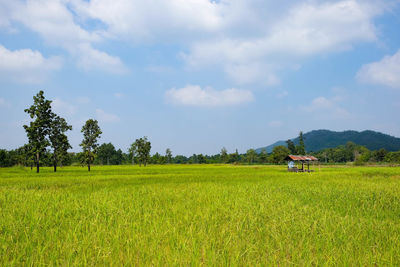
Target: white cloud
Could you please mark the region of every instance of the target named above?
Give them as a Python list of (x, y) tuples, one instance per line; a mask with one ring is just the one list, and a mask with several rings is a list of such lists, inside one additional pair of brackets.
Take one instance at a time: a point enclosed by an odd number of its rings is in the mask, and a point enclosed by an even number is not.
[(96, 115), (97, 119), (101, 122), (109, 123), (118, 122), (120, 121), (120, 119), (117, 115), (109, 113), (106, 112), (101, 109), (96, 109)]
[(390, 56), (385, 56), (382, 60), (364, 65), (362, 67), (357, 74), (357, 79), (362, 82), (381, 85), (389, 87), (394, 88), (400, 89), (400, 49), (394, 55)]
[[(270, 0), (223, 0), (219, 1), (205, 0), (158, 0), (152, 1), (130, 0), (13, 0), (0, 4), (0, 14), (5, 16), (0, 21), (0, 26), (7, 27), (10, 23), (17, 22), (38, 33), (50, 44), (64, 48), (76, 58), (78, 66), (86, 70), (99, 70), (117, 73), (125, 73), (127, 69), (120, 58), (99, 50), (96, 45), (109, 40), (125, 41), (136, 44), (152, 42), (156, 44), (178, 44), (183, 50), (183, 58), (188, 67), (199, 68), (217, 67), (238, 83), (260, 82), (266, 85), (275, 85), (279, 83), (278, 73), (282, 70), (289, 69), (307, 57), (348, 49), (359, 43), (377, 41), (376, 32), (373, 19), (385, 11), (387, 1), (357, 0), (345, 0), (333, 1), (311, 0), (278, 2)], [(161, 68), (149, 68), (157, 71)]]
[(348, 118), (351, 114), (345, 109), (339, 105), (340, 99), (339, 97), (325, 98), (327, 97), (319, 96), (321, 97), (317, 97), (312, 100), (311, 104), (302, 107), (303, 110), (310, 113), (314, 113), (318, 115), (322, 115), (327, 117), (340, 118)]
[(11, 51), (4, 47), (5, 46), (0, 45), (0, 76), (3, 78), (12, 79), (19, 82), (33, 83), (37, 83), (43, 81), (51, 71), (57, 70), (61, 68), (62, 62), (62, 58), (55, 56), (46, 58), (38, 51), (34, 51), (30, 49), (24, 49)]
[(376, 41), (376, 32), (372, 19), (382, 12), (383, 8), (380, 3), (372, 5), (369, 1), (342, 0), (344, 1), (319, 3), (315, 1), (297, 4), (290, 8), (278, 18), (265, 26), (264, 33), (249, 37), (237, 36), (227, 36), (202, 40), (194, 42), (187, 53), (183, 54), (183, 58), (189, 66), (197, 68), (214, 65), (220, 66), (230, 77), (247, 82), (270, 80), (269, 84), (276, 84), (278, 80), (275, 73), (281, 68), (288, 68), (304, 57), (349, 49), (356, 43)]
[(67, 115), (71, 115), (75, 114), (77, 109), (76, 106), (73, 105), (64, 101), (59, 98), (57, 98), (52, 101), (52, 107), (55, 113), (60, 114), (63, 116)]
[(78, 49), (71, 52), (76, 55), (79, 67), (86, 71), (97, 70), (109, 72), (109, 73), (122, 74), (126, 73), (128, 70), (121, 61), (119, 57), (111, 56), (106, 53), (93, 48), (90, 44), (83, 44), (78, 47)]
[(39, 34), (48, 44), (62, 48), (69, 52), (76, 59), (78, 66), (85, 70), (99, 70), (114, 73), (124, 73), (126, 68), (118, 57), (109, 55), (105, 51), (100, 51), (94, 48), (92, 44), (104, 41), (108, 34), (103, 30), (87, 30), (78, 24), (82, 19), (73, 14), (69, 8), (69, 0), (29, 0), (25, 1), (15, 0), (13, 4), (4, 4), (7, 11), (7, 17), (2, 24), (10, 23), (10, 21), (21, 23), (26, 27)]
[(207, 87), (203, 89), (197, 85), (189, 85), (185, 87), (178, 89), (173, 88), (167, 91), (165, 95), (168, 102), (177, 105), (189, 106), (206, 107), (233, 106), (247, 103), (253, 101), (254, 97), (251, 91), (236, 89), (235, 88), (218, 91), (210, 87)]
[(101, 21), (107, 25), (108, 32), (111, 36), (131, 40), (138, 41), (167, 38), (172, 35), (175, 37), (185, 35), (190, 35), (194, 36), (196, 33), (213, 31), (219, 28), (222, 22), (221, 14), (219, 14), (219, 4), (213, 1), (203, 0), (177, 0), (155, 1), (127, 0), (97, 0), (93, 1), (71, 0), (72, 5), (77, 13), (88, 19), (96, 19)]

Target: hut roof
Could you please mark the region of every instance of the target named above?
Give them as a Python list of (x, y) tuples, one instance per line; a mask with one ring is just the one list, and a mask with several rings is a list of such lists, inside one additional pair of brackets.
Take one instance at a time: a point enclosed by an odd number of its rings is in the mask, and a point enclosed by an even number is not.
[(307, 155), (303, 156), (304, 155), (288, 155), (286, 159), (288, 160), (299, 161), (318, 161), (318, 159), (316, 157)]

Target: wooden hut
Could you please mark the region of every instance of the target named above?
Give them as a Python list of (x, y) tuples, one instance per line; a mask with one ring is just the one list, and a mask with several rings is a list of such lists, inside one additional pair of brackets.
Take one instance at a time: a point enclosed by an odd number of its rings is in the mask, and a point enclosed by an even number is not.
[[(291, 172), (311, 172), (314, 170), (310, 170), (310, 162), (313, 163), (319, 160), (316, 157), (312, 156), (304, 155), (306, 156), (298, 155), (289, 155), (285, 158), (288, 162), (288, 171)], [(300, 168), (296, 165), (300, 165), (301, 162), (301, 168)], [(305, 166), (307, 166), (307, 169), (305, 169)]]

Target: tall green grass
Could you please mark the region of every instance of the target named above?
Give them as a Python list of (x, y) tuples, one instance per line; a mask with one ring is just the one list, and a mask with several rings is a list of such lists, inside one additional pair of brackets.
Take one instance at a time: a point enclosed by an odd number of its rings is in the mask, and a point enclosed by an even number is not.
[(141, 168), (134, 166), (94, 167), (90, 173), (83, 167), (64, 167), (54, 174), (51, 168), (42, 168), (39, 175), (26, 168), (12, 168), (0, 169), (0, 265), (134, 265), (292, 265), (400, 265), (400, 169), (386, 167), (324, 168), (312, 174), (296, 173), (287, 173), (285, 167), (263, 166), (172, 165)]

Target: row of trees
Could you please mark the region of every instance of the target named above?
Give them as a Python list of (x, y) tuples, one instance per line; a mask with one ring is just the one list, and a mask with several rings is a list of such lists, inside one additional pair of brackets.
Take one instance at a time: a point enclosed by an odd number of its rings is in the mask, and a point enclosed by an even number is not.
[[(116, 151), (114, 147), (111, 143), (98, 146), (98, 140), (102, 133), (97, 120), (88, 119), (82, 128), (83, 139), (80, 145), (84, 151), (75, 155), (67, 152), (71, 148), (66, 132), (72, 130), (72, 126), (67, 124), (66, 120), (53, 112), (51, 106), (52, 101), (45, 99), (43, 91), (40, 91), (37, 95), (33, 97), (34, 104), (24, 111), (29, 114), (32, 120), (29, 124), (23, 126), (27, 134), (28, 139), (28, 143), (14, 152), (8, 152), (4, 150), (0, 150), (0, 166), (7, 166), (16, 164), (31, 165), (31, 169), (35, 163), (37, 172), (39, 172), (40, 166), (44, 163), (48, 166), (50, 161), (56, 173), (57, 166), (65, 162), (71, 162), (78, 157), (81, 164), (86, 164), (89, 171), (95, 160), (99, 161), (103, 164), (122, 164), (124, 156), (121, 150)], [(146, 166), (150, 157), (151, 143), (144, 137), (136, 140), (131, 146), (130, 152), (133, 162), (136, 158), (140, 165)]]
[[(180, 164), (231, 163), (261, 164), (272, 163), (277, 164), (285, 162), (285, 158), (290, 154), (305, 155), (306, 151), (302, 131), (299, 135), (299, 142), (296, 146), (290, 139), (286, 141), (287, 146), (276, 146), (269, 155), (265, 150), (258, 154), (254, 149), (250, 149), (244, 154), (239, 154), (237, 150), (233, 153), (228, 153), (227, 148), (222, 148), (219, 154), (210, 156), (201, 154), (194, 154), (189, 157), (181, 155), (173, 157), (171, 149), (167, 149), (164, 156), (158, 153), (150, 156), (151, 144), (147, 137), (136, 139), (128, 149), (128, 153), (124, 153), (121, 149), (116, 150), (112, 143), (105, 143), (99, 146), (98, 141), (102, 133), (97, 121), (92, 119), (87, 120), (81, 131), (83, 135), (83, 139), (80, 145), (83, 151), (79, 153), (67, 153), (71, 147), (66, 132), (72, 130), (72, 126), (67, 123), (65, 119), (54, 113), (51, 108), (51, 101), (46, 99), (42, 90), (33, 98), (34, 104), (24, 111), (29, 114), (32, 120), (29, 125), (24, 125), (28, 140), (28, 144), (12, 151), (0, 150), (0, 167), (4, 167), (16, 165), (35, 166), (38, 173), (40, 166), (53, 166), (55, 172), (58, 166), (74, 164), (86, 164), (89, 172), (92, 164), (110, 165), (131, 164), (145, 165), (150, 164), (167, 164), (171, 163)], [(313, 154), (323, 162), (344, 162), (353, 161), (357, 164), (362, 164), (366, 162), (383, 162), (400, 163), (400, 152), (389, 152), (383, 149), (375, 151), (370, 151), (365, 147), (349, 142), (346, 145), (322, 150)]]

